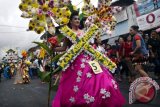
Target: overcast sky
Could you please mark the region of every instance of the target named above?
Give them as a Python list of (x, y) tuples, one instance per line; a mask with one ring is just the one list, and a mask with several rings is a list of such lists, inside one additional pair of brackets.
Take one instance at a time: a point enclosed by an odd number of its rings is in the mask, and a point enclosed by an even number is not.
[[(35, 45), (31, 42), (34, 41), (38, 41), (41, 35), (39, 35), (34, 32), (27, 32), (26, 29), (28, 28), (28, 24), (29, 20), (27, 19), (21, 18), (20, 16), (22, 12), (20, 11), (18, 7), (21, 1), (22, 0), (0, 0), (0, 58), (2, 58), (5, 54), (5, 52), (6, 50), (11, 48), (14, 49), (17, 47), (19, 47), (21, 49), (27, 49)], [(80, 7), (84, 4), (79, 2), (83, 1), (81, 0), (72, 0), (72, 2), (74, 5), (78, 5), (78, 7)], [(94, 4), (96, 4), (98, 0), (92, 0), (90, 1)], [(13, 27), (5, 26), (3, 25), (9, 25)], [(21, 28), (16, 28), (19, 27)]]

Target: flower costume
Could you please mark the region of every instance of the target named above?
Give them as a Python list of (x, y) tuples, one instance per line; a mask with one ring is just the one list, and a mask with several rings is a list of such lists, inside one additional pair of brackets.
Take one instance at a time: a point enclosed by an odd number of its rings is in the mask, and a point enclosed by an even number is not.
[(52, 104), (52, 107), (122, 107), (125, 101), (121, 94), (119, 90), (119, 88), (116, 82), (113, 78), (108, 69), (101, 65), (101, 67), (103, 72), (98, 74), (95, 74), (90, 66), (88, 62), (91, 61), (92, 61), (92, 57), (84, 52), (83, 50), (81, 53), (69, 67), (63, 72), (62, 73), (62, 77), (60, 81), (59, 87), (56, 95)]

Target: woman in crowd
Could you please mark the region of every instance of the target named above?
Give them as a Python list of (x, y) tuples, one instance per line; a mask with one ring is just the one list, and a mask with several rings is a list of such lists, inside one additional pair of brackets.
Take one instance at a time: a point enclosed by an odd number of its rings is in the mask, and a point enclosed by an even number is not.
[(158, 33), (156, 31), (152, 31), (151, 34), (151, 36), (148, 42), (148, 46), (150, 54), (151, 59), (155, 65), (154, 74), (155, 72), (155, 79), (156, 79), (160, 78), (160, 42)]
[(118, 73), (120, 73), (118, 79), (120, 81), (122, 81), (123, 76), (122, 76), (124, 72), (127, 72), (126, 65), (124, 61), (124, 45), (125, 43), (123, 37), (119, 37), (118, 41), (119, 43), (117, 49), (117, 57), (119, 61), (118, 66), (118, 68), (120, 72)]
[(132, 51), (132, 36), (130, 35), (128, 35), (125, 43), (124, 44), (123, 50), (124, 52), (125, 61), (124, 62), (126, 66), (125, 65), (126, 69), (126, 76), (128, 77), (129, 81), (129, 83), (133, 82), (133, 81), (135, 78), (135, 74), (133, 66), (132, 66), (130, 54)]
[(148, 74), (144, 71), (142, 66), (147, 60), (148, 54), (149, 54), (146, 48), (145, 42), (144, 41), (142, 37), (138, 32), (139, 31), (139, 27), (134, 25), (132, 27), (131, 25), (130, 32), (130, 33), (133, 37), (132, 52), (129, 54), (133, 57), (132, 62), (135, 67), (135, 71), (136, 71), (143, 77), (148, 77)]

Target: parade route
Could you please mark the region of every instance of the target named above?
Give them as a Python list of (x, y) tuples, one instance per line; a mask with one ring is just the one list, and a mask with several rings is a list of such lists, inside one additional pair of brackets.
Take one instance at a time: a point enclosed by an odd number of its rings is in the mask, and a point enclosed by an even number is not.
[[(0, 107), (47, 107), (47, 101), (48, 89), (48, 85), (45, 83), (40, 83), (42, 82), (38, 79), (33, 79), (30, 84), (26, 84), (14, 85), (13, 83), (14, 79), (8, 80), (4, 80), (4, 78), (0, 84), (0, 99), (1, 97), (0, 103)], [(120, 89), (123, 95), (124, 96), (125, 96), (127, 103), (124, 107), (156, 107), (160, 107), (160, 92), (158, 91), (156, 99), (154, 99), (151, 103), (147, 104), (135, 104), (129, 105), (128, 102), (129, 84), (125, 81), (124, 81), (120, 83)], [(52, 94), (51, 98), (53, 99), (55, 92), (52, 92)], [(158, 84), (160, 84), (160, 82), (158, 79)]]

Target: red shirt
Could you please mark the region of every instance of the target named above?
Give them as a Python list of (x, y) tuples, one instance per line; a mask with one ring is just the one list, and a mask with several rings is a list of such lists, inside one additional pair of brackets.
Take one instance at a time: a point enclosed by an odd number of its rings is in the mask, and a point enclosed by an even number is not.
[(125, 42), (124, 45), (123, 49), (124, 47), (125, 51), (124, 54), (125, 52), (125, 57), (129, 57), (130, 52), (132, 52), (132, 42)]
[(119, 57), (122, 57), (123, 56), (123, 52), (124, 44), (126, 43), (123, 43), (119, 45), (118, 51)]

